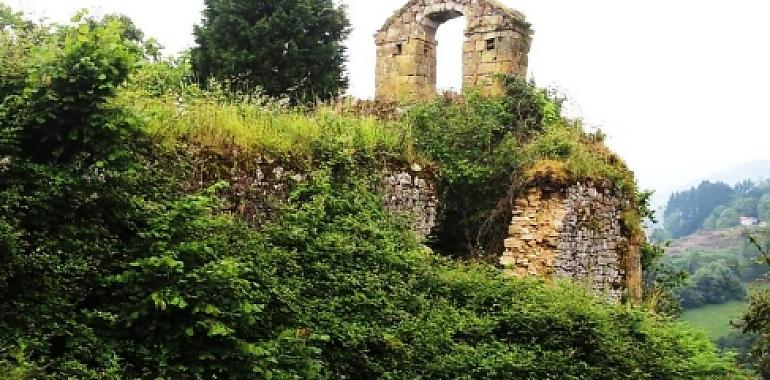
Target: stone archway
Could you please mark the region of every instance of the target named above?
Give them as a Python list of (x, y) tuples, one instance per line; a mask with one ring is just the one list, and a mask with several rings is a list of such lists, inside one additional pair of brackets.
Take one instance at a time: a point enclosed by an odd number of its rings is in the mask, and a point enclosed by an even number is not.
[(522, 14), (503, 6), (492, 0), (411, 0), (392, 16), (375, 36), (377, 48), (376, 87), (376, 98), (384, 100), (417, 100), (435, 97), (436, 91), (436, 31), (441, 24), (451, 19), (465, 15), (467, 21), (463, 51), (463, 87), (468, 88), (478, 88), (493, 93), (497, 88), (494, 80), (495, 74), (512, 74), (526, 76), (532, 31)]

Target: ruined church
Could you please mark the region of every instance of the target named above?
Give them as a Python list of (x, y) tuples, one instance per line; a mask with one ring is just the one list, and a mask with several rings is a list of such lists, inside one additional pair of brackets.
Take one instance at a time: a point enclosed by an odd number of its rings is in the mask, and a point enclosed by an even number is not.
[[(623, 229), (623, 211), (631, 207), (632, 197), (616, 190), (610, 183), (576, 183), (553, 186), (534, 184), (515, 200), (504, 251), (498, 262), (508, 274), (518, 276), (538, 276), (544, 278), (567, 278), (586, 284), (597, 293), (605, 294), (612, 300), (628, 299), (639, 300), (642, 292), (641, 285), (640, 240), (638, 235)], [(492, 0), (411, 0), (387, 20), (375, 37), (377, 52), (376, 77), (376, 98), (381, 101), (415, 101), (436, 97), (436, 31), (441, 24), (456, 17), (465, 16), (467, 20), (463, 45), (463, 88), (476, 88), (487, 95), (500, 92), (499, 74), (526, 77), (529, 53), (533, 31), (523, 15)], [(434, 220), (424, 215), (435, 215), (435, 197), (432, 183), (426, 188), (412, 189), (412, 177), (407, 173), (402, 173), (408, 180), (390, 180), (388, 189), (389, 209), (417, 215), (423, 236), (432, 229)], [(405, 194), (419, 198), (413, 202), (401, 202)], [(432, 202), (420, 202), (424, 198)], [(405, 203), (408, 210), (402, 210)]]

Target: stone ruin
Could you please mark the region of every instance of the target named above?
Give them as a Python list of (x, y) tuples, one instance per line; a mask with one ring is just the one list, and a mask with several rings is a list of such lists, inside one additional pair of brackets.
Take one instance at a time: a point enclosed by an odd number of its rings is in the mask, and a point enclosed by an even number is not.
[(623, 210), (629, 209), (631, 200), (611, 190), (608, 184), (598, 185), (591, 183), (577, 183), (567, 187), (533, 187), (514, 202), (513, 215), (500, 263), (508, 274), (515, 276), (536, 276), (548, 279), (555, 278), (568, 278), (584, 284), (597, 294), (603, 294), (614, 303), (623, 299), (635, 301), (641, 300), (642, 284), (640, 253), (640, 241), (623, 228)]
[[(544, 278), (568, 278), (584, 284), (597, 293), (605, 294), (612, 302), (624, 299), (638, 301), (641, 296), (640, 242), (621, 226), (622, 212), (629, 207), (627, 198), (608, 190), (608, 186), (576, 183), (570, 186), (557, 188), (535, 187), (516, 201), (507, 239), (500, 263), (508, 274), (516, 276), (536, 276)], [(522, 14), (491, 0), (411, 0), (388, 20), (377, 34), (376, 99), (384, 101), (416, 101), (436, 97), (436, 31), (441, 24), (456, 17), (465, 16), (467, 20), (463, 50), (463, 88), (476, 88), (488, 95), (502, 90), (497, 79), (500, 74), (526, 76), (532, 31)], [(399, 188), (401, 182), (394, 176), (387, 182), (393, 210), (416, 211), (416, 231), (421, 236), (426, 236), (435, 222), (435, 198), (403, 196), (411, 192), (414, 183), (408, 180), (405, 189)], [(429, 209), (429, 214), (419, 215)]]
[(465, 16), (467, 20), (463, 50), (463, 88), (477, 88), (486, 93), (496, 93), (500, 87), (495, 79), (498, 74), (514, 74), (522, 77), (526, 76), (532, 31), (522, 14), (506, 7), (493, 0), (411, 0), (392, 16), (375, 36), (377, 48), (376, 83), (376, 99), (388, 101), (430, 99), (436, 95), (436, 31), (441, 24), (456, 17)]

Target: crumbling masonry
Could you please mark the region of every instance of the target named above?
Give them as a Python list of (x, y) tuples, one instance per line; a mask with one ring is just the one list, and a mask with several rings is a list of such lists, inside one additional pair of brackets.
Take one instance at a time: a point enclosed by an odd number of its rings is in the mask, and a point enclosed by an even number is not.
[[(500, 264), (510, 275), (549, 278), (569, 278), (585, 284), (595, 292), (603, 294), (613, 301), (624, 299), (638, 301), (641, 295), (640, 239), (623, 227), (623, 212), (632, 206), (628, 197), (612, 190), (610, 184), (574, 183), (555, 187), (535, 186), (516, 201)], [(487, 94), (496, 94), (501, 88), (497, 79), (500, 74), (526, 76), (532, 32), (523, 15), (492, 0), (411, 0), (388, 20), (377, 34), (376, 98), (385, 101), (420, 101), (436, 96), (436, 31), (441, 24), (456, 17), (465, 16), (467, 20), (463, 50), (463, 87), (478, 89)], [(387, 174), (386, 186), (389, 211), (400, 213), (404, 210), (415, 217), (413, 227), (420, 236), (426, 236), (435, 222), (435, 194), (431, 185), (413, 181), (407, 173)]]
[(487, 93), (494, 93), (500, 89), (495, 79), (498, 74), (512, 74), (526, 76), (532, 32), (523, 15), (492, 0), (411, 0), (390, 18), (376, 35), (377, 55), (376, 78), (376, 98), (382, 100), (417, 100), (430, 99), (436, 95), (436, 31), (441, 24), (456, 17), (465, 16), (467, 20), (463, 50), (463, 88), (477, 88)]
[(623, 211), (629, 209), (631, 200), (612, 189), (608, 183), (598, 186), (592, 183), (577, 183), (570, 186), (544, 186), (532, 188), (515, 201), (508, 237), (505, 241), (505, 250), (499, 262), (509, 274), (517, 276), (536, 276), (548, 279), (555, 278), (568, 278), (588, 286), (597, 294), (603, 294), (613, 301), (624, 299), (637, 301), (641, 298), (642, 288), (640, 253), (640, 241), (623, 227)]

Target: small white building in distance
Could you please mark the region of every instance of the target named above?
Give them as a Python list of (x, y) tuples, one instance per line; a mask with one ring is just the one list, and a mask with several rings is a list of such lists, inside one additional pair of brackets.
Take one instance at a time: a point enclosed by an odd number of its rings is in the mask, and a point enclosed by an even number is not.
[(757, 226), (761, 223), (759, 223), (759, 219), (755, 217), (751, 217), (743, 216), (744, 217), (740, 217), (740, 224), (745, 227), (750, 227)]

